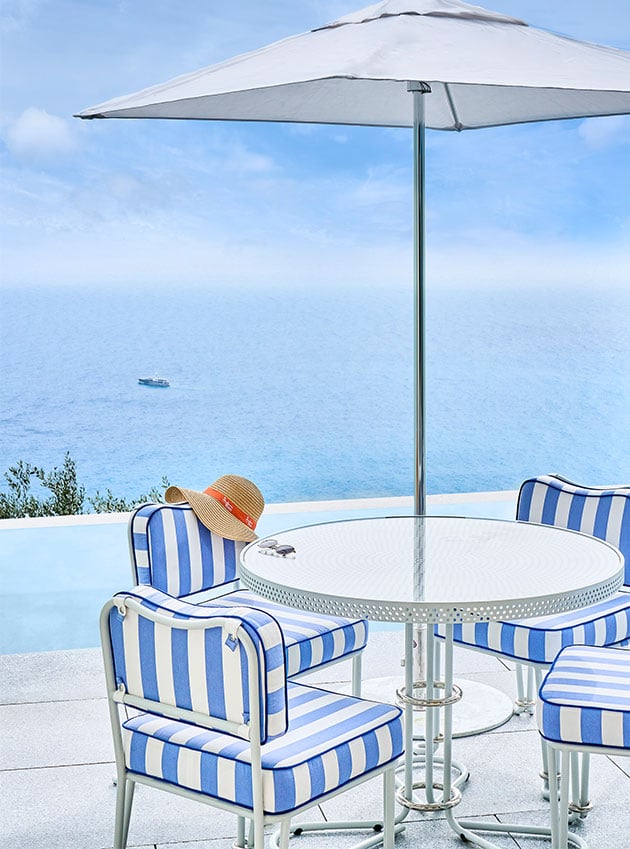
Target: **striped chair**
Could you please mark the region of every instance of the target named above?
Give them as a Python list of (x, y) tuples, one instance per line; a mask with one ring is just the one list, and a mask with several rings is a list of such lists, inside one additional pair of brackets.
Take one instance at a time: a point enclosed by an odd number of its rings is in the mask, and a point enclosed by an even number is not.
[[(532, 478), (524, 482), (520, 489), (517, 508), (517, 519), (565, 528), (592, 535), (605, 540), (619, 548), (626, 557), (624, 589), (611, 599), (581, 609), (560, 614), (522, 620), (475, 623), (455, 625), (454, 638), (458, 645), (490, 653), (504, 659), (517, 662), (517, 684), (518, 696), (515, 713), (532, 709), (535, 703), (532, 697), (532, 678), (536, 677), (539, 686), (544, 671), (549, 667), (563, 647), (571, 645), (624, 646), (630, 637), (630, 487), (602, 488), (580, 486), (557, 475), (547, 475)], [(519, 664), (528, 668), (528, 693), (524, 694)], [(543, 777), (545, 781), (544, 794), (548, 793), (546, 751), (543, 745)], [(581, 792), (582, 800), (588, 793), (586, 783)], [(573, 807), (580, 807), (576, 800)]]
[[(110, 599), (101, 613), (101, 635), (117, 769), (117, 790), (114, 849), (126, 848), (134, 788), (137, 783), (168, 791), (237, 814), (238, 834), (236, 846), (263, 849), (265, 824), (280, 823), (280, 849), (287, 849), (292, 816), (378, 774), (384, 775), (383, 821), (342, 825), (383, 830), (384, 847), (394, 849), (394, 769), (404, 747), (400, 709), (310, 687), (287, 680), (282, 632), (272, 615), (254, 608), (202, 606), (179, 600), (150, 587), (141, 586)], [(252, 838), (245, 844), (245, 819), (252, 821)], [(122, 706), (135, 709), (126, 717)]]
[(368, 622), (299, 611), (266, 600), (247, 590), (226, 591), (238, 581), (239, 556), (246, 543), (226, 539), (211, 532), (200, 522), (188, 504), (146, 504), (132, 514), (129, 525), (129, 537), (134, 584), (149, 585), (175, 597), (191, 600), (198, 594), (212, 592), (214, 596), (210, 602), (215, 606), (247, 606), (266, 611), (277, 619), (282, 630), (287, 653), (287, 673), (293, 678), (348, 658), (352, 659), (352, 693), (360, 696), (361, 676), (361, 656), (367, 642)]
[[(552, 849), (565, 849), (568, 845), (569, 800), (569, 785), (572, 772), (576, 784), (577, 754), (582, 753), (595, 753), (618, 756), (630, 756), (630, 654), (600, 647), (582, 646), (571, 646), (560, 651), (540, 688), (537, 715), (539, 732), (550, 748), (551, 775), (550, 788), (552, 835)], [(561, 752), (560, 781), (560, 801), (558, 805), (557, 762)]]
[(620, 549), (626, 556), (625, 586), (623, 590), (607, 601), (566, 613), (523, 620), (455, 625), (455, 639), (459, 644), (492, 653), (542, 671), (552, 663), (561, 648), (574, 644), (607, 645), (624, 644), (630, 636), (630, 487), (610, 488), (583, 487), (554, 474), (527, 479), (521, 486), (517, 506), (517, 519), (579, 531), (606, 540)]

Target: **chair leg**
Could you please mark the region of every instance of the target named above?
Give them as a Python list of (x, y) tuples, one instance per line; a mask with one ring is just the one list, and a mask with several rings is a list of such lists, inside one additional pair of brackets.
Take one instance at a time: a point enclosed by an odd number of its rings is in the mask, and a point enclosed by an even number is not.
[[(250, 841), (250, 845), (255, 849), (264, 849), (264, 816), (261, 810), (257, 810), (254, 812), (253, 827), (253, 842)], [(251, 836), (251, 829), (250, 834)]]
[(357, 698), (361, 698), (362, 672), (362, 654), (356, 654), (352, 660), (352, 695)]
[(130, 818), (134, 795), (135, 787), (135, 781), (129, 780), (125, 780), (126, 787), (122, 834), (122, 845), (123, 849), (127, 846)]
[(551, 776), (553, 770), (555, 766), (550, 757), (550, 748), (546, 741), (541, 736), (540, 741), (542, 765), (542, 769), (540, 776), (543, 780), (542, 795), (545, 800), (548, 800), (550, 796)]
[[(532, 715), (534, 711), (535, 699), (533, 689), (534, 677), (532, 668), (521, 663), (517, 663), (515, 669), (515, 673), (517, 689), (517, 697), (514, 708), (514, 713), (518, 715), (525, 713)], [(524, 677), (526, 681), (524, 685)]]
[(580, 818), (585, 818), (592, 807), (589, 798), (590, 756), (589, 752), (579, 753), (571, 753), (572, 795), (569, 810), (573, 813), (579, 814)]
[(290, 827), (291, 823), (290, 820), (285, 820), (281, 823), (280, 832), (279, 845), (279, 849), (289, 849), (289, 845)]
[(388, 769), (383, 775), (383, 849), (394, 849), (395, 828), (394, 813), (395, 787), (395, 773), (394, 769)]
[(524, 703), (525, 699), (524, 695), (523, 674), (523, 665), (519, 663), (516, 663), (514, 672), (516, 681), (517, 693), (517, 697), (514, 708), (514, 712), (518, 714), (522, 713), (524, 709)]
[[(550, 806), (552, 849), (567, 849), (569, 836), (568, 830), (569, 816), (569, 802), (571, 782), (575, 780), (575, 768), (578, 762), (574, 757), (575, 753), (565, 751), (559, 752), (549, 745), (549, 754), (550, 776), (549, 784), (550, 792)], [(558, 761), (561, 765), (558, 771)]]
[[(543, 781), (542, 795), (545, 800), (548, 800), (550, 795), (550, 775), (552, 770), (556, 769), (555, 760), (551, 758), (551, 748), (541, 735), (540, 740), (542, 763), (542, 768), (541, 777)], [(537, 692), (541, 685), (543, 674), (542, 670), (536, 669), (535, 674)]]
[(244, 817), (238, 816), (237, 819), (237, 830), (236, 841), (234, 845), (234, 849), (245, 849), (245, 831), (246, 821)]
[(548, 763), (551, 768), (549, 774), (550, 823), (551, 827), (551, 835), (552, 845), (551, 849), (560, 849), (560, 837), (559, 833), (560, 823), (559, 798), (558, 773), (557, 771), (558, 761), (558, 753), (550, 746), (548, 749)]
[(116, 786), (115, 822), (114, 831), (114, 849), (125, 849), (126, 842), (124, 837), (125, 825), (125, 817), (127, 786), (127, 781), (124, 775), (119, 775)]
[(583, 812), (581, 816), (586, 816), (586, 814), (591, 808), (589, 797), (590, 795), (589, 789), (590, 779), (590, 753), (584, 752), (582, 756), (581, 784), (580, 789), (580, 806)]
[(558, 842), (558, 849), (566, 849), (568, 842), (568, 818), (569, 796), (570, 770), (570, 752), (563, 751), (561, 755), (561, 764), (560, 771), (561, 777), (560, 790)]

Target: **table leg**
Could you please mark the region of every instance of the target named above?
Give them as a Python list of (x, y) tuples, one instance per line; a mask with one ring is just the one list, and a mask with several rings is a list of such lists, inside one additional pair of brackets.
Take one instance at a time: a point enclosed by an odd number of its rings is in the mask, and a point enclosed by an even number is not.
[[(397, 692), (405, 710), (405, 740), (404, 789), (399, 787), (396, 800), (407, 809), (426, 811), (438, 811), (450, 809), (459, 803), (462, 797), (458, 787), (468, 779), (468, 769), (452, 760), (452, 706), (461, 696), (461, 691), (453, 685), (453, 652), (452, 625), (449, 630), (445, 655), (445, 679), (443, 683), (435, 682), (435, 639), (432, 629), (427, 629), (426, 642), (426, 682), (413, 682), (413, 626), (408, 624), (405, 628), (405, 687)], [(421, 707), (426, 711), (425, 728), (425, 739), (415, 749), (413, 722), (414, 707)], [(424, 781), (413, 782), (413, 766), (421, 766), (424, 770)], [(435, 782), (435, 766), (443, 768), (443, 782)], [(444, 711), (444, 735), (440, 736), (440, 711)], [(438, 745), (443, 739), (444, 757), (437, 756)], [(425, 698), (415, 697), (415, 690), (425, 690)], [(460, 773), (454, 781), (452, 773), (455, 768)], [(423, 798), (419, 798), (415, 791), (423, 791)], [(443, 696), (438, 695), (439, 689), (443, 689)], [(437, 799), (436, 790), (442, 791)]]

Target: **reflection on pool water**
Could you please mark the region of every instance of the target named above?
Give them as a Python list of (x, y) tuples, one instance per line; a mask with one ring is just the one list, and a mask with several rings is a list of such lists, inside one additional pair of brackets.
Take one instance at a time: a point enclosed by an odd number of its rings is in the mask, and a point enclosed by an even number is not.
[[(82, 517), (77, 524), (71, 520), (51, 520), (51, 524), (40, 527), (29, 526), (29, 522), (0, 522), (0, 654), (22, 653), (94, 647), (99, 645), (98, 620), (101, 607), (113, 593), (130, 587), (132, 579), (128, 549), (126, 516)], [(332, 508), (322, 502), (309, 505), (270, 505), (261, 519), (258, 530), (261, 535), (280, 533), (283, 529), (321, 522), (363, 517), (407, 514), (411, 512), (408, 499), (389, 499), (380, 501), (336, 502)], [(503, 493), (490, 500), (486, 497), (479, 500), (429, 500), (429, 512), (439, 514), (513, 518), (515, 510), (515, 493)], [(371, 623), (372, 631), (387, 628), (387, 624)]]

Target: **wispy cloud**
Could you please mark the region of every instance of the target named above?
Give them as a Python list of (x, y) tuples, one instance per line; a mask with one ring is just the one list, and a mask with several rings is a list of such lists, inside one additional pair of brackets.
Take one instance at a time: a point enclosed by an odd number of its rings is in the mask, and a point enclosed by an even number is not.
[(586, 120), (580, 124), (579, 135), (590, 149), (600, 149), (609, 147), (619, 144), (630, 144), (630, 116), (613, 116)]
[(53, 160), (74, 154), (79, 146), (77, 129), (71, 126), (69, 121), (35, 107), (29, 107), (22, 112), (15, 121), (8, 124), (3, 133), (6, 146), (11, 153), (19, 159)]
[(270, 156), (248, 149), (242, 144), (234, 143), (229, 149), (222, 152), (222, 165), (228, 170), (241, 174), (256, 174), (261, 175), (274, 173), (280, 170), (279, 164)]

